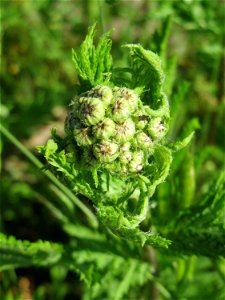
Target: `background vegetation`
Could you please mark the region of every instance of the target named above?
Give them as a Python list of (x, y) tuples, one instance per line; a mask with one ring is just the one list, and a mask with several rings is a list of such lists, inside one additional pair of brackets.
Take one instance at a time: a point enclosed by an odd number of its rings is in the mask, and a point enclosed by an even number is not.
[[(124, 1), (120, 0), (90, 1), (56, 1), (47, 0), (43, 1), (1, 1), (1, 122), (26, 148), (30, 152), (37, 156), (36, 146), (44, 144), (50, 136), (50, 128), (55, 127), (62, 133), (68, 105), (73, 96), (77, 78), (71, 58), (71, 48), (77, 49), (86, 36), (88, 26), (97, 21), (100, 34), (112, 28), (114, 67), (126, 65), (127, 55), (121, 45), (127, 43), (139, 43), (161, 55), (168, 78), (165, 88), (169, 93), (171, 112), (173, 118), (169, 137), (172, 141), (177, 135), (193, 128), (197, 130), (194, 141), (187, 149), (176, 154), (169, 179), (159, 187), (152, 201), (152, 206), (157, 202), (157, 206), (152, 217), (161, 227), (176, 216), (180, 210), (198, 202), (209, 194), (213, 181), (218, 179), (220, 172), (224, 167), (224, 67), (225, 61), (224, 50), (224, 11), (225, 4), (223, 0), (205, 1), (190, 0), (168, 1)], [(66, 196), (17, 148), (2, 134), (1, 139), (1, 187), (0, 191), (1, 207), (1, 232), (33, 242), (40, 239), (60, 243), (74, 243), (82, 249), (87, 249), (91, 244), (86, 245), (84, 238), (77, 236), (77, 229), (89, 230), (88, 225), (77, 209), (69, 222), (81, 226), (76, 228), (65, 226), (63, 210), (58, 209)], [(137, 295), (142, 295), (143, 299), (186, 299), (201, 300), (222, 299), (224, 291), (224, 259), (201, 256), (180, 256), (164, 254), (145, 248), (140, 255), (144, 262), (148, 262), (149, 270), (144, 264), (139, 273), (147, 274), (146, 279), (138, 278), (123, 295), (123, 299), (136, 299)], [(106, 291), (99, 292), (97, 287), (91, 290), (87, 288), (78, 275), (65, 264), (45, 268), (7, 269), (0, 274), (2, 299), (85, 299), (113, 299), (111, 295), (106, 296)], [(105, 259), (106, 264), (99, 274), (94, 273), (92, 281), (97, 283), (99, 277), (104, 278), (105, 289), (116, 289), (120, 281), (126, 276), (121, 273), (121, 269), (128, 268), (122, 261), (114, 260), (113, 270), (114, 282), (107, 273), (107, 268), (111, 268), (110, 262)], [(88, 250), (80, 256), (80, 270), (91, 273), (92, 264), (87, 262)], [(122, 245), (127, 252), (138, 256), (140, 249), (132, 249), (132, 245)], [(98, 264), (97, 260), (93, 258), (94, 264)]]

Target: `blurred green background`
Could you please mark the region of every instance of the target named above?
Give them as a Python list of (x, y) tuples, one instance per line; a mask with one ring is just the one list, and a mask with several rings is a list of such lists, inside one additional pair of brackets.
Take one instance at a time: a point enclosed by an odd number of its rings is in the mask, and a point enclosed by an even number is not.
[[(136, 1), (108, 0), (63, 1), (21, 1), (1, 1), (1, 111), (1, 122), (31, 151), (37, 155), (36, 146), (44, 144), (50, 136), (50, 128), (55, 127), (63, 134), (63, 124), (68, 106), (74, 94), (74, 88), (77, 81), (76, 73), (71, 58), (71, 48), (77, 49), (85, 37), (88, 27), (97, 21), (99, 34), (112, 29), (114, 67), (127, 65), (127, 53), (120, 45), (128, 43), (141, 43), (143, 46), (159, 53), (163, 52), (160, 43), (164, 22), (170, 18), (171, 28), (168, 38), (167, 55), (163, 60), (166, 72), (175, 72), (171, 65), (176, 65), (176, 72), (169, 97), (173, 117), (172, 128), (169, 138), (173, 140), (187, 124), (196, 128), (200, 123), (200, 128), (196, 134), (195, 141), (186, 154), (176, 159), (182, 161), (188, 158), (192, 166), (191, 171), (195, 173), (193, 184), (195, 202), (209, 189), (209, 180), (217, 175), (224, 162), (224, 66), (225, 62), (224, 51), (224, 16), (225, 4), (224, 0), (204, 1), (197, 0), (161, 1), (140, 0)], [(32, 165), (3, 135), (1, 141), (1, 187), (0, 191), (1, 207), (1, 231), (14, 235), (18, 238), (33, 241), (43, 239), (59, 242), (67, 242), (68, 237), (62, 230), (60, 225), (46, 207), (46, 203), (54, 201), (57, 196), (52, 187), (37, 168)], [(19, 295), (24, 299), (81, 299), (82, 287), (77, 277), (66, 270), (60, 270), (53, 268), (49, 270), (29, 268), (6, 272), (0, 276), (2, 287), (2, 295), (14, 295), (15, 299)], [(222, 285), (208, 258), (201, 258), (197, 267), (195, 283), (190, 283), (190, 291), (185, 298), (179, 298), (179, 293), (176, 299), (212, 300), (213, 291)], [(173, 269), (165, 264), (164, 279), (171, 288), (175, 289), (172, 277)], [(206, 285), (203, 298), (196, 298), (202, 279)], [(157, 191), (157, 197), (163, 197), (167, 188), (166, 183)], [(179, 93), (183, 94), (183, 101), (176, 102)], [(175, 169), (172, 176), (179, 176), (179, 172)], [(168, 212), (164, 211), (165, 219)]]

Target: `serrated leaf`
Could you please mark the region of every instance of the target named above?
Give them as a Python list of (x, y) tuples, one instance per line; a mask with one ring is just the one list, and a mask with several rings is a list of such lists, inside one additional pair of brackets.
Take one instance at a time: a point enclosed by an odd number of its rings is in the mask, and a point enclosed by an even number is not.
[(194, 254), (203, 255), (213, 257), (225, 256), (225, 239), (224, 216), (225, 186), (225, 176), (223, 171), (221, 173), (217, 180), (213, 183), (209, 193), (200, 203), (196, 204), (185, 210), (181, 211), (177, 218), (172, 223), (169, 230), (170, 232), (168, 236), (173, 242), (171, 249), (172, 251), (189, 254), (189, 255)]
[(174, 152), (180, 151), (181, 150), (187, 146), (191, 141), (195, 133), (194, 131), (192, 132), (188, 135), (188, 136), (181, 140), (176, 141), (175, 143), (171, 144), (168, 145), (170, 149)]
[(40, 266), (49, 266), (56, 263), (61, 259), (63, 248), (61, 245), (53, 243), (48, 242), (40, 241), (33, 243), (26, 241), (17, 240), (11, 236), (8, 237), (2, 233), (0, 233), (0, 270), (12, 269), (17, 267)]
[(94, 42), (95, 31), (96, 25), (94, 25), (89, 28), (88, 33), (84, 41), (81, 46), (79, 51), (72, 50), (72, 59), (73, 61), (80, 80), (80, 92), (85, 91), (99, 84), (105, 83), (109, 81), (110, 75), (110, 71), (112, 67), (112, 58), (110, 53), (112, 41), (109, 38), (109, 33), (104, 34), (99, 40), (98, 44), (95, 47)]
[(48, 141), (45, 148), (45, 158), (48, 160), (51, 156), (51, 155), (55, 154), (56, 150), (57, 152), (58, 146), (53, 139), (52, 139), (48, 140)]

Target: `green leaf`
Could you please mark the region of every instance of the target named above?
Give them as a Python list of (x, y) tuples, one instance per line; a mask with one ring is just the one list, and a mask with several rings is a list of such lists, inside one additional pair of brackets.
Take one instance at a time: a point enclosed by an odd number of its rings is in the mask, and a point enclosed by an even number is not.
[(58, 145), (53, 141), (55, 140), (50, 139), (50, 141), (49, 139), (45, 148), (45, 158), (48, 160), (51, 156), (52, 155), (57, 151), (58, 147)]
[(163, 146), (158, 144), (155, 151), (154, 156), (156, 163), (156, 168), (154, 176), (154, 179), (152, 180), (152, 184), (148, 186), (149, 194), (149, 196), (152, 196), (154, 193), (157, 186), (163, 182), (164, 182), (169, 173), (172, 161), (172, 155), (171, 151), (167, 148)]
[(187, 146), (191, 141), (195, 133), (194, 131), (192, 132), (188, 135), (188, 136), (181, 140), (179, 140), (174, 143), (168, 145), (170, 149), (174, 152), (175, 152), (179, 151)]
[(159, 116), (169, 117), (169, 107), (168, 100), (166, 96), (162, 91), (162, 87), (165, 76), (162, 68), (162, 64), (161, 60), (158, 55), (149, 50), (144, 49), (141, 45), (133, 44), (128, 44), (123, 47), (129, 48), (132, 62), (131, 68), (132, 76), (132, 85), (131, 87), (137, 90), (142, 90), (142, 99), (144, 103), (148, 105), (147, 109), (149, 114), (156, 117)]
[(38, 266), (48, 266), (52, 265), (56, 263), (61, 259), (63, 248), (61, 245), (53, 243), (40, 241), (33, 243), (26, 241), (17, 240), (12, 236), (8, 237), (2, 233), (0, 233), (0, 271), (19, 267)]
[(94, 169), (93, 171), (92, 169), (92, 174), (95, 185), (96, 188), (98, 188), (99, 181), (98, 178), (98, 174), (96, 169)]
[(54, 140), (50, 139), (45, 146), (38, 147), (39, 151), (47, 160), (51, 166), (52, 166), (59, 172), (65, 176), (70, 180), (73, 180), (76, 176), (76, 172), (73, 164), (67, 161), (67, 158), (64, 150), (57, 152), (58, 148), (58, 146)]
[(105, 236), (96, 231), (92, 230), (87, 227), (83, 226), (79, 224), (66, 223), (63, 227), (64, 231), (68, 233), (70, 236), (75, 237), (79, 239), (84, 239), (97, 241), (101, 241), (105, 240)]
[(110, 71), (112, 67), (112, 58), (110, 53), (112, 41), (109, 38), (109, 32), (103, 35), (99, 40), (97, 46), (94, 45), (94, 40), (96, 24), (89, 28), (88, 33), (84, 41), (81, 46), (79, 51), (72, 50), (72, 57), (80, 82), (80, 92), (85, 91), (99, 84), (106, 83), (108, 82), (111, 74)]
[(212, 183), (211, 189), (204, 199), (199, 203), (190, 207), (190, 208), (181, 211), (177, 218), (172, 223), (169, 227), (170, 232), (168, 236), (173, 242), (170, 250), (179, 253), (205, 255), (205, 256), (214, 257), (225, 256), (225, 237), (224, 214), (225, 188), (225, 175), (223, 170), (216, 181)]

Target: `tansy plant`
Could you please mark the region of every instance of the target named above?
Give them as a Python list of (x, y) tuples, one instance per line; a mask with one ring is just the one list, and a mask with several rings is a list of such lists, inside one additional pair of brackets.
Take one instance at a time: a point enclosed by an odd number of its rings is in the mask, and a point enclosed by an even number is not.
[(145, 220), (149, 210), (149, 204), (157, 186), (164, 181), (168, 175), (172, 161), (172, 152), (185, 146), (190, 140), (193, 133), (183, 140), (168, 146), (166, 136), (169, 129), (170, 121), (169, 103), (166, 95), (163, 90), (163, 85), (165, 77), (159, 56), (137, 44), (123, 45), (130, 53), (130, 67), (123, 69), (114, 69), (110, 52), (112, 43), (108, 33), (102, 36), (97, 45), (94, 45), (95, 26), (92, 26), (78, 52), (73, 51), (73, 60), (79, 79), (79, 85), (69, 107), (68, 115), (65, 121), (65, 135), (62, 139), (53, 131), (52, 137), (45, 146), (39, 147), (40, 151), (44, 156), (63, 182), (67, 182), (72, 190), (79, 198), (84, 196), (92, 202), (98, 218), (111, 232), (118, 236), (159, 247), (168, 247), (170, 241), (156, 233), (151, 228), (146, 232), (141, 230), (141, 223)]

